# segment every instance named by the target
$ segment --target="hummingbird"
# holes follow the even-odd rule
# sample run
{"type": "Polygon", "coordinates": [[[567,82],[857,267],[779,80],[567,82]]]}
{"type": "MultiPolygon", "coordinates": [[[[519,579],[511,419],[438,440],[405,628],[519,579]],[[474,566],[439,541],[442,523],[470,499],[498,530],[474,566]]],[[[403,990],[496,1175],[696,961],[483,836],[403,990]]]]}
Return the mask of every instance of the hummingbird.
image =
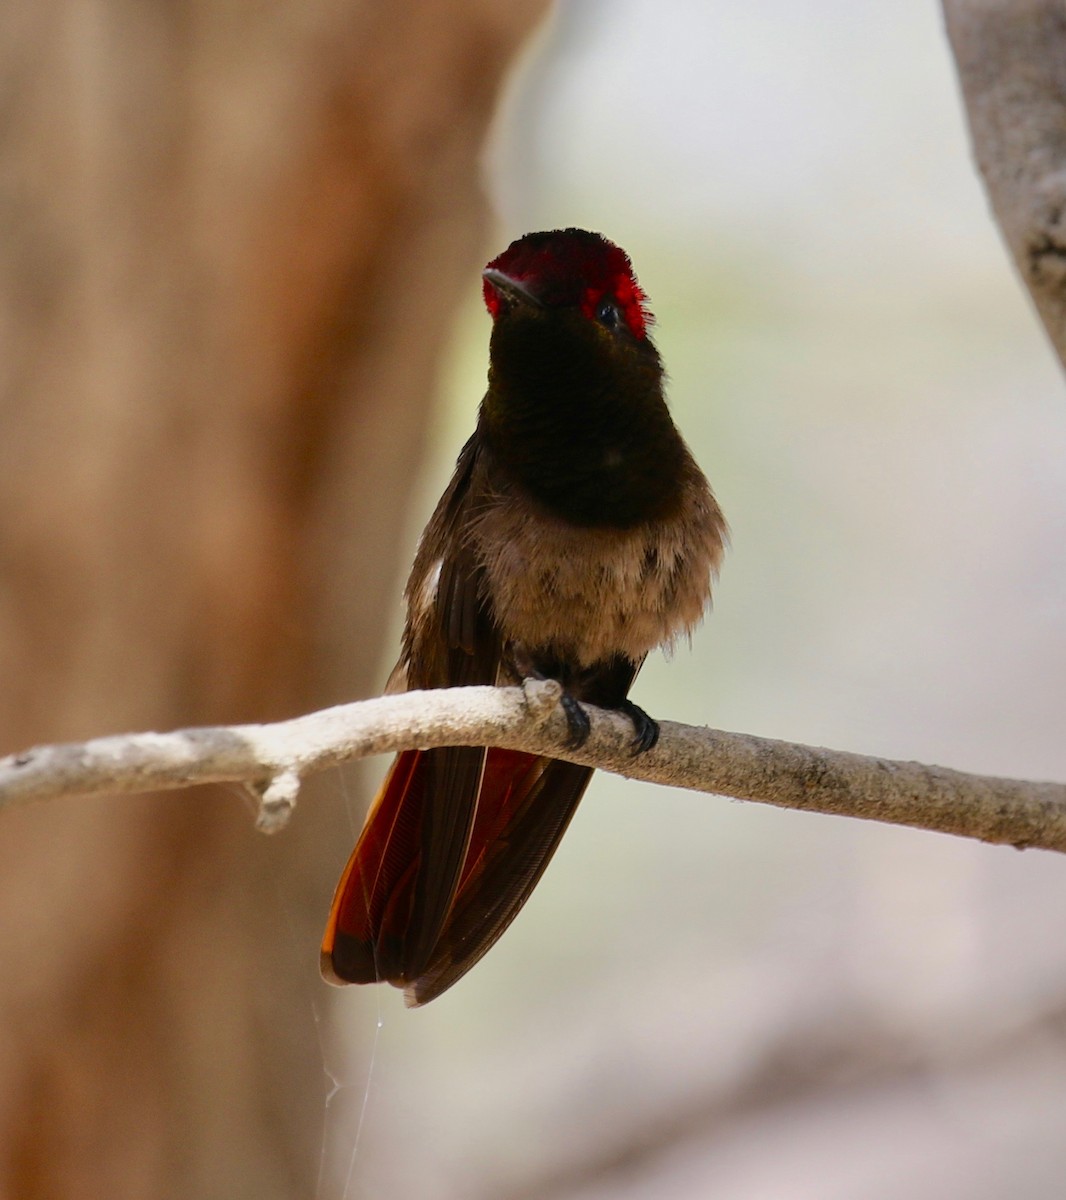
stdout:
{"type": "MultiPolygon", "coordinates": [[[[634,753],[650,750],[659,736],[659,725],[627,696],[646,655],[691,634],[710,602],[712,584],[724,551],[728,528],[709,485],[667,411],[662,361],[649,333],[653,319],[626,252],[598,233],[569,228],[524,235],[488,263],[482,274],[485,305],[492,320],[487,387],[472,435],[420,540],[405,592],[406,617],[401,654],[387,691],[514,683],[530,678],[558,681],[571,745],[580,746],[590,731],[583,703],[621,712],[632,722],[634,753]]],[[[402,751],[392,764],[336,890],[321,950],[322,975],[332,984],[387,982],[403,989],[408,1006],[424,1005],[452,986],[494,945],[529,898],[558,846],[593,774],[592,767],[491,746],[402,751]]]]}

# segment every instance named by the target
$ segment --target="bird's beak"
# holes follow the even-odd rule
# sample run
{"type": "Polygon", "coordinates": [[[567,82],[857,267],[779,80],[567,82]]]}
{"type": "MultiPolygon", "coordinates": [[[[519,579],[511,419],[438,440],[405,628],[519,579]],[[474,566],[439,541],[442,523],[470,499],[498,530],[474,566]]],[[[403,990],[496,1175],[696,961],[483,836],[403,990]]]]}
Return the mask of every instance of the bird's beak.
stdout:
{"type": "Polygon", "coordinates": [[[521,282],[495,268],[485,268],[482,273],[483,279],[495,289],[503,298],[514,303],[524,304],[532,307],[539,308],[543,307],[540,300],[521,282]]]}

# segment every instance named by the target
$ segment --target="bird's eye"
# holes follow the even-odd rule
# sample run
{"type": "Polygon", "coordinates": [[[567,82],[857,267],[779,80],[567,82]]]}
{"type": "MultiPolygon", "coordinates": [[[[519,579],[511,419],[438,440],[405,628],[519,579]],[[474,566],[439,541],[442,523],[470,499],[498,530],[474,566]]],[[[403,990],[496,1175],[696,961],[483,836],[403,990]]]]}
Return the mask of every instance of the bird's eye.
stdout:
{"type": "Polygon", "coordinates": [[[596,311],[596,320],[610,331],[617,328],[621,320],[621,315],[617,304],[611,297],[605,297],[600,302],[596,311]]]}

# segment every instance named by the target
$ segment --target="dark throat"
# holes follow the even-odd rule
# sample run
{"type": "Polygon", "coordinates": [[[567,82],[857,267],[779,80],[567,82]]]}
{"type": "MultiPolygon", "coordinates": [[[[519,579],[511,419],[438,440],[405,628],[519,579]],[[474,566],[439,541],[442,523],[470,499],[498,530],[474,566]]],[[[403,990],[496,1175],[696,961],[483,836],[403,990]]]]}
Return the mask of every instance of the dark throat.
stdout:
{"type": "Polygon", "coordinates": [[[677,509],[688,473],[689,454],[666,408],[661,362],[651,341],[638,341],[625,334],[607,335],[578,313],[565,312],[501,321],[494,328],[490,352],[489,389],[481,408],[479,430],[496,468],[554,514],[574,524],[595,527],[625,528],[671,515],[677,509]]]}

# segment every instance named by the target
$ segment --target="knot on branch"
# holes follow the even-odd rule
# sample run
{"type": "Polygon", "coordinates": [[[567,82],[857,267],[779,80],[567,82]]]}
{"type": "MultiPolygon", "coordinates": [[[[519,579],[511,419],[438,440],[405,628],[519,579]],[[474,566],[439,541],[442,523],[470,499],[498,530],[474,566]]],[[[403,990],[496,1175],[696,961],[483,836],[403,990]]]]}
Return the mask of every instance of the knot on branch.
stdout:
{"type": "Polygon", "coordinates": [[[557,681],[552,679],[538,680],[527,676],[522,683],[522,689],[525,707],[537,725],[544,725],[555,712],[560,703],[563,693],[562,685],[557,681]]]}
{"type": "Polygon", "coordinates": [[[256,828],[264,833],[271,834],[279,831],[287,825],[294,809],[301,782],[300,777],[294,769],[288,769],[279,772],[267,780],[248,785],[258,802],[258,814],[256,820],[256,828]]]}

